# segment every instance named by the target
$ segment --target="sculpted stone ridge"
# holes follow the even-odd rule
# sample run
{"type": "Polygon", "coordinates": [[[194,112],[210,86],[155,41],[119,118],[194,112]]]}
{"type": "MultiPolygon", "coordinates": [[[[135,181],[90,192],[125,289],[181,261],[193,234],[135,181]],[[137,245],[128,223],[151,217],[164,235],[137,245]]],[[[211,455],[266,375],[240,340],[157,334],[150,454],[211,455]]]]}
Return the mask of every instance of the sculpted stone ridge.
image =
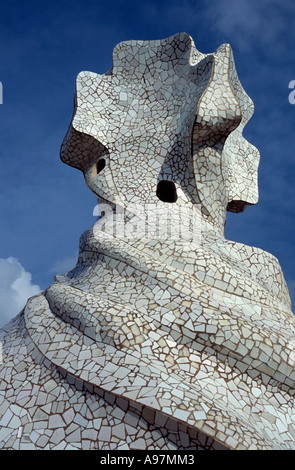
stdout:
{"type": "Polygon", "coordinates": [[[77,78],[73,119],[61,148],[62,161],[82,171],[87,184],[99,200],[98,221],[81,236],[77,265],[70,272],[56,276],[54,283],[41,294],[30,299],[22,313],[1,331],[4,362],[0,369],[0,448],[73,449],[294,449],[295,423],[294,400],[294,335],[295,327],[288,290],[278,260],[262,250],[224,239],[226,211],[239,212],[258,201],[257,174],[260,152],[242,136],[243,129],[253,113],[253,103],[243,89],[238,78],[230,46],[224,43],[213,55],[198,52],[190,35],[180,33],[163,40],[122,42],[114,48],[112,68],[104,75],[81,71],[77,78]]]}

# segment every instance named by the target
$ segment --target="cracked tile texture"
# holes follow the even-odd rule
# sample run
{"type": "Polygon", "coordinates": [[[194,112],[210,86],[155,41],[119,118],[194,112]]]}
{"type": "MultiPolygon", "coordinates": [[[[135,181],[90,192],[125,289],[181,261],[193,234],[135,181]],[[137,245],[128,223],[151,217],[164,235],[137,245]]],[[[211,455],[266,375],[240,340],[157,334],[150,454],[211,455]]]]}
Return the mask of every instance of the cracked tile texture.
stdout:
{"type": "Polygon", "coordinates": [[[95,194],[101,207],[111,207],[81,236],[78,262],[70,272],[56,276],[54,283],[41,294],[29,299],[24,310],[0,332],[4,360],[0,367],[0,449],[295,449],[294,368],[294,321],[288,291],[278,260],[262,250],[224,239],[226,211],[239,212],[258,201],[257,176],[259,151],[242,137],[243,128],[253,114],[253,103],[243,89],[238,78],[230,45],[224,44],[212,55],[198,52],[190,35],[180,33],[163,40],[122,42],[114,48],[112,68],[103,75],[82,71],[77,78],[73,119],[61,148],[62,161],[82,171],[88,186],[95,194]],[[156,207],[165,227],[172,220],[172,232],[176,230],[175,212],[185,213],[189,219],[197,206],[200,211],[199,227],[201,236],[197,243],[189,243],[185,237],[121,236],[117,222],[122,209],[124,223],[136,229],[135,205],[139,206],[149,234],[156,226],[156,213],[146,207],[156,207]]]}

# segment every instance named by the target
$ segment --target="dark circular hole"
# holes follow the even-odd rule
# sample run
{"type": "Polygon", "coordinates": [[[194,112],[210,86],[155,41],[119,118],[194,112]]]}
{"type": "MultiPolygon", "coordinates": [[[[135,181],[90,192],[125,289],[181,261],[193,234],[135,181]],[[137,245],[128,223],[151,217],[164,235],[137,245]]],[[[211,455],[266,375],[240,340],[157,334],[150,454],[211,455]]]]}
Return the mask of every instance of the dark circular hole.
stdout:
{"type": "Polygon", "coordinates": [[[105,160],[106,159],[102,158],[96,163],[96,169],[98,175],[104,168],[106,164],[105,160]]]}
{"type": "Polygon", "coordinates": [[[235,213],[239,213],[243,212],[246,206],[249,205],[247,202],[239,200],[232,200],[234,201],[230,201],[227,206],[227,211],[229,211],[235,213]]]}
{"type": "Polygon", "coordinates": [[[156,194],[159,199],[164,202],[173,203],[177,202],[177,195],[176,188],[174,183],[170,181],[160,181],[157,186],[157,190],[156,194]]]}

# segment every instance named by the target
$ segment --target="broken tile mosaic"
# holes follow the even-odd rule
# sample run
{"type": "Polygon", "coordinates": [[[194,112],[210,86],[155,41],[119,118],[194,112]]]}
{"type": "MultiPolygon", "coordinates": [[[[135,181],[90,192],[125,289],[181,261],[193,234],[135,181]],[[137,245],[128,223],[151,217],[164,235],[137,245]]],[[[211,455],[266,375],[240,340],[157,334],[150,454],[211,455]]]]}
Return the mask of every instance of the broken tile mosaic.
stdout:
{"type": "MultiPolygon", "coordinates": [[[[122,42],[114,48],[112,68],[103,75],[83,71],[77,77],[74,115],[61,149],[61,161],[82,171],[88,186],[96,195],[99,205],[109,204],[112,210],[99,218],[100,224],[115,225],[119,216],[118,199],[125,211],[124,221],[132,225],[136,218],[132,204],[141,205],[145,217],[146,204],[157,205],[161,220],[173,222],[176,208],[189,216],[197,205],[201,210],[200,227],[201,237],[195,245],[180,237],[121,237],[117,226],[112,233],[92,227],[81,236],[77,264],[70,272],[56,276],[54,283],[42,293],[29,299],[23,311],[0,332],[3,349],[3,363],[0,367],[0,449],[48,449],[52,450],[93,449],[190,449],[295,449],[294,366],[294,321],[288,292],[278,259],[260,249],[226,240],[224,234],[226,211],[239,212],[258,201],[257,174],[260,152],[241,135],[253,112],[253,104],[239,82],[230,45],[225,44],[212,54],[200,54],[189,35],[181,33],[163,40],[122,42]]],[[[156,224],[153,212],[147,223],[153,228],[156,224]]]]}

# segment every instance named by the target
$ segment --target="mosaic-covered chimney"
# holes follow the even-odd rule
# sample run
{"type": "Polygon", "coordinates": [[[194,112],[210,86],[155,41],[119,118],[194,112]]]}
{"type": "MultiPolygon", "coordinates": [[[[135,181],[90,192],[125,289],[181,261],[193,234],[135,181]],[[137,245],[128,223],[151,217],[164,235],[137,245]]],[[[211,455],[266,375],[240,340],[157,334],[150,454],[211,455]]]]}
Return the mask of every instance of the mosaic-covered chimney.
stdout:
{"type": "Polygon", "coordinates": [[[225,211],[242,212],[246,206],[258,203],[257,174],[260,152],[241,135],[253,112],[253,104],[239,82],[230,45],[222,45],[212,54],[200,54],[189,35],[181,33],[163,40],[122,42],[114,48],[112,68],[103,75],[84,71],[77,76],[74,115],[61,149],[61,161],[82,171],[87,185],[98,198],[97,222],[81,236],[77,264],[70,272],[56,276],[54,283],[42,293],[30,299],[23,312],[1,331],[4,361],[0,368],[2,403],[0,407],[0,448],[59,449],[155,449],[159,450],[200,449],[294,449],[295,424],[294,399],[294,321],[288,291],[278,260],[263,250],[224,239],[225,211]]]}

